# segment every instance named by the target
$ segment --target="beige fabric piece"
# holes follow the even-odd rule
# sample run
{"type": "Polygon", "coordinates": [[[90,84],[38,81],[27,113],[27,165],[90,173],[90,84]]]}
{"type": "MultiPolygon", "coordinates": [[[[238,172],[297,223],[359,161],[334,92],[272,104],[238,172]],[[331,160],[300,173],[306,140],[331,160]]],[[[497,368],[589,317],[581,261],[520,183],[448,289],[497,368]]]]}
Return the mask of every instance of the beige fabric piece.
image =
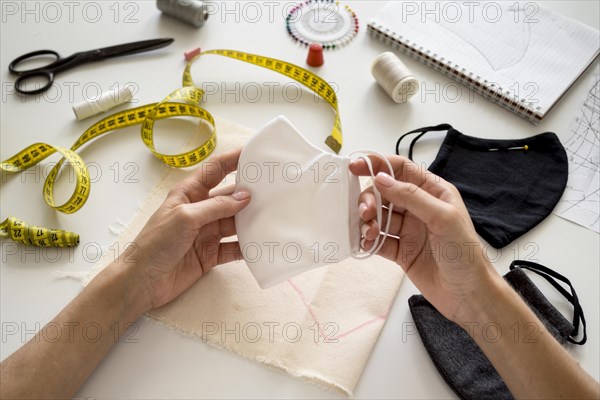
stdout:
{"type": "MultiPolygon", "coordinates": [[[[404,274],[398,266],[378,256],[363,260],[349,259],[337,264],[316,269],[291,279],[267,290],[261,290],[242,260],[214,268],[186,292],[172,302],[147,314],[151,317],[186,334],[197,337],[202,341],[283,370],[293,375],[347,395],[351,395],[383,326],[404,274]]],[[[155,187],[140,210],[116,241],[122,246],[132,242],[148,219],[164,200],[169,189],[192,172],[173,169],[155,187]]],[[[251,130],[220,119],[216,119],[218,134],[217,154],[243,144],[252,134],[251,130]]],[[[110,262],[111,255],[107,254],[95,267],[84,285],[110,262]]],[[[225,184],[234,184],[233,177],[227,177],[225,184]]]]}

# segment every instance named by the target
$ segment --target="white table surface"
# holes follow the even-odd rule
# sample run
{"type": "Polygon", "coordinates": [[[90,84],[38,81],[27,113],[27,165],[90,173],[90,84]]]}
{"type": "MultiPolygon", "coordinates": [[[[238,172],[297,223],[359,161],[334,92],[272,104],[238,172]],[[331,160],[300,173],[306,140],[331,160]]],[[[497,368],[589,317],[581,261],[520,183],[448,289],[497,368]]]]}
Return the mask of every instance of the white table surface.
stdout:
{"type": "MultiPolygon", "coordinates": [[[[160,14],[153,1],[41,2],[2,1],[1,52],[2,101],[1,106],[1,159],[5,159],[37,140],[68,148],[92,120],[76,122],[71,106],[119,84],[134,84],[139,105],[156,101],[179,86],[184,63],[182,53],[192,48],[228,48],[267,55],[304,65],[307,50],[294,44],[284,31],[283,14],[293,2],[216,2],[207,24],[199,30],[160,14]],[[13,77],[8,74],[8,62],[25,52],[48,48],[69,56],[72,52],[156,37],[174,37],[175,43],[164,49],[141,55],[89,64],[59,75],[49,93],[24,99],[14,94],[13,77]]],[[[2,337],[0,358],[5,359],[45,324],[81,290],[78,281],[55,278],[54,271],[88,271],[115,238],[107,226],[118,226],[116,220],[129,221],[148,192],[166,170],[141,143],[138,128],[129,128],[102,139],[81,153],[85,161],[94,166],[96,176],[91,197],[81,211],[73,215],[58,214],[46,207],[40,194],[48,170],[41,167],[2,182],[1,219],[13,214],[37,225],[56,226],[79,232],[83,242],[78,248],[63,251],[23,248],[3,240],[0,272],[2,337]]],[[[399,134],[418,127],[448,122],[466,134],[490,138],[521,138],[552,130],[564,141],[570,136],[568,127],[588,89],[592,73],[589,69],[538,127],[463,89],[457,101],[456,85],[438,73],[405,56],[401,56],[430,94],[415,96],[408,105],[395,105],[375,83],[368,70],[373,59],[388,48],[365,33],[366,22],[385,3],[380,1],[354,1],[349,3],[360,18],[361,29],[357,38],[345,49],[325,53],[325,65],[317,71],[338,88],[341,116],[345,127],[343,155],[360,148],[392,153],[399,134]]],[[[80,390],[77,396],[100,398],[224,398],[245,397],[268,398],[334,398],[339,396],[263,366],[183,336],[148,320],[140,320],[130,343],[119,342],[80,390]]],[[[233,60],[204,56],[192,67],[196,84],[220,90],[208,96],[205,106],[212,113],[255,129],[279,114],[284,114],[313,142],[323,147],[332,122],[330,109],[306,93],[293,103],[298,91],[279,75],[233,60]]],[[[588,322],[588,344],[568,349],[594,378],[600,379],[599,316],[599,235],[553,214],[532,231],[500,251],[489,250],[499,272],[506,273],[511,260],[516,258],[536,260],[569,277],[578,291],[588,322]]],[[[356,398],[449,398],[456,397],[434,368],[413,326],[406,299],[418,290],[405,279],[379,339],[356,388],[356,398]]],[[[540,3],[598,29],[599,3],[594,1],[554,1],[540,3]]],[[[179,124],[167,121],[158,124],[158,148],[166,152],[177,149],[188,136],[175,129],[179,124]]],[[[444,134],[433,133],[419,142],[418,161],[432,162],[444,134]]],[[[560,310],[570,317],[572,311],[558,294],[534,278],[560,310]]],[[[57,189],[64,200],[71,188],[67,175],[57,189]]]]}

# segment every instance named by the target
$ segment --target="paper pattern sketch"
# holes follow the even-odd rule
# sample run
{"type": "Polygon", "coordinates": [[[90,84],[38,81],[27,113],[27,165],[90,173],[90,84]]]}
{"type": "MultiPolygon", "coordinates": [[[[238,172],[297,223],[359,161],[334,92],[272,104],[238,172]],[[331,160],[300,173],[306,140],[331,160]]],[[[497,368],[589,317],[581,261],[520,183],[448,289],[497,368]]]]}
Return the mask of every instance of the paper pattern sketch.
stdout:
{"type": "Polygon", "coordinates": [[[563,196],[554,211],[555,214],[600,233],[600,74],[596,74],[593,79],[594,84],[589,91],[577,115],[572,122],[571,127],[572,136],[564,143],[569,161],[569,175],[567,187],[563,196]]]}

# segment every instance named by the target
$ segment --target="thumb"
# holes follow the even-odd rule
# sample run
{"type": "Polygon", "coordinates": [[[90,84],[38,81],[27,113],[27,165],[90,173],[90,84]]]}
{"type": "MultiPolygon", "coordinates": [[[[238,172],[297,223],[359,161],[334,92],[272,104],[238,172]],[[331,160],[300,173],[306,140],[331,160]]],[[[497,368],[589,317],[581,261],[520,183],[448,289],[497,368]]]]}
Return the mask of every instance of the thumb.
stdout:
{"type": "Polygon", "coordinates": [[[407,210],[414,215],[424,223],[431,229],[439,220],[446,220],[445,216],[451,217],[451,209],[450,205],[435,197],[418,186],[412,183],[396,180],[386,173],[380,172],[375,179],[375,185],[383,197],[396,207],[407,210]]]}
{"type": "Polygon", "coordinates": [[[214,221],[233,216],[249,204],[250,200],[250,194],[246,191],[238,191],[231,195],[217,196],[206,199],[202,201],[193,203],[186,205],[189,209],[188,210],[194,217],[197,227],[200,227],[214,221]]]}

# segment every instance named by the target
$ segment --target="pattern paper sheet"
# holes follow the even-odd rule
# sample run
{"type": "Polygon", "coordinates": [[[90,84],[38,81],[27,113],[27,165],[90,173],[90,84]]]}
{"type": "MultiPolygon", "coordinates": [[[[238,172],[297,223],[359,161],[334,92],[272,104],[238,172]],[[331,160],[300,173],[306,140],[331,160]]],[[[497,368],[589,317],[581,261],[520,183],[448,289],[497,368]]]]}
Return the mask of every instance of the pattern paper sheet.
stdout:
{"type": "Polygon", "coordinates": [[[569,177],[567,187],[563,196],[554,211],[555,214],[600,233],[600,74],[593,76],[594,83],[589,92],[571,126],[572,135],[564,145],[569,159],[569,177]]]}
{"type": "MultiPolygon", "coordinates": [[[[351,395],[382,329],[404,274],[397,264],[377,257],[364,260],[351,259],[326,267],[319,268],[293,278],[270,289],[261,290],[243,261],[231,263],[214,268],[186,292],[172,302],[149,313],[149,316],[187,335],[197,337],[200,341],[229,350],[242,356],[283,370],[292,375],[346,395],[351,395]]],[[[116,241],[122,245],[131,243],[152,214],[164,200],[169,189],[192,172],[173,169],[155,187],[138,213],[116,241]]],[[[214,155],[244,144],[253,131],[216,118],[216,124],[219,134],[214,155]]],[[[112,260],[108,253],[94,268],[85,284],[112,260]]],[[[235,182],[231,176],[224,183],[229,184],[235,182]]]]}

